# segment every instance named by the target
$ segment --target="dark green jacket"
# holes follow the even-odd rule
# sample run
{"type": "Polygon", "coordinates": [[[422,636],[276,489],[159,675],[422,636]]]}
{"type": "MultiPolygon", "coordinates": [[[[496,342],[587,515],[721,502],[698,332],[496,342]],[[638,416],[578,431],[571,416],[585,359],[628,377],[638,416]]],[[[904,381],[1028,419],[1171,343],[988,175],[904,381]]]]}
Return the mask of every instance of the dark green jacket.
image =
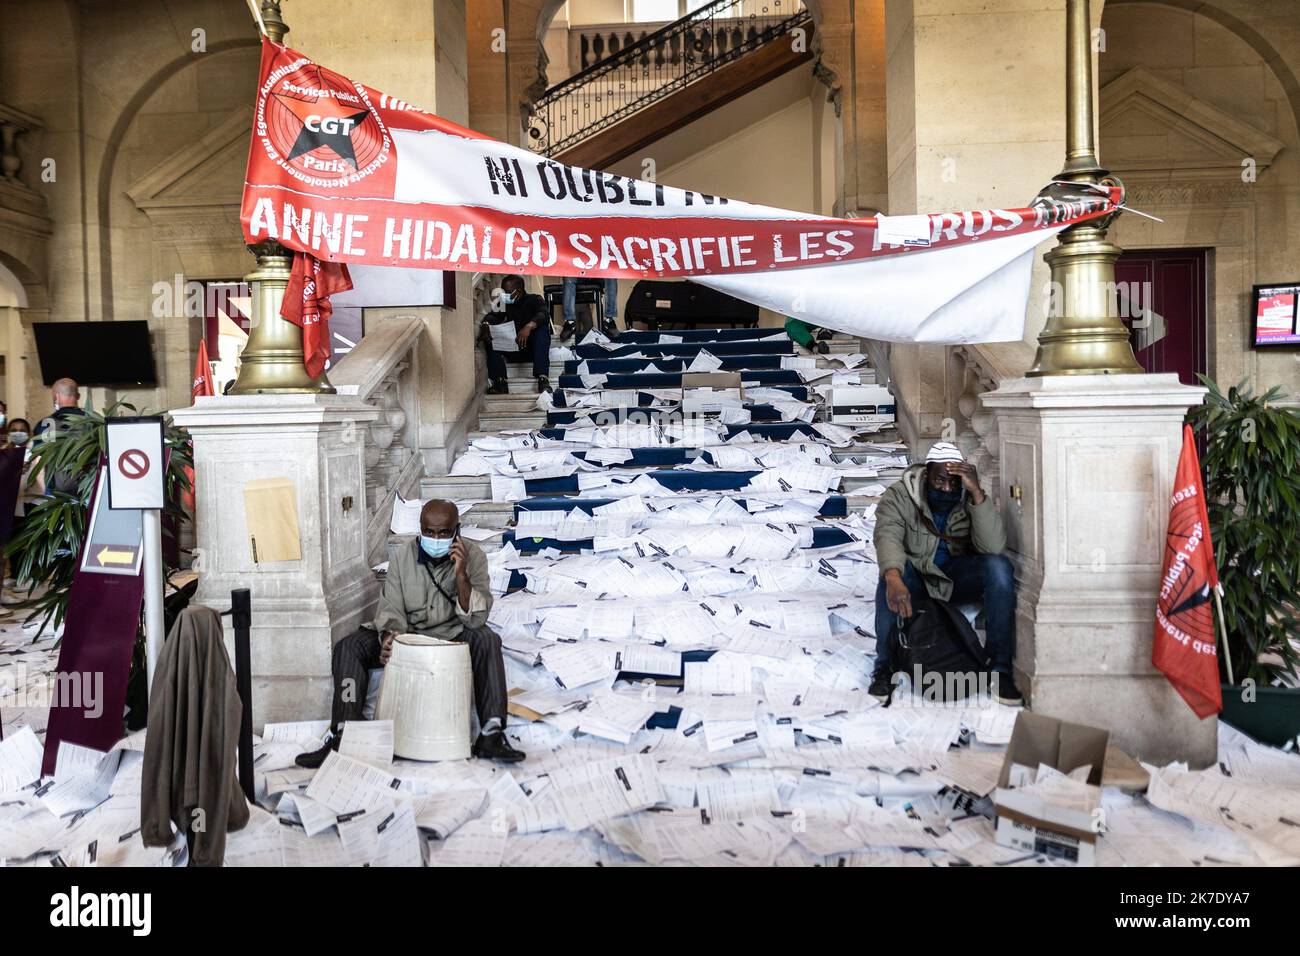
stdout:
{"type": "MultiPolygon", "coordinates": [[[[877,507],[874,540],[881,575],[892,568],[902,571],[909,561],[922,577],[932,598],[948,600],[952,591],[952,581],[935,565],[934,560],[940,539],[928,526],[921,516],[934,522],[925,494],[926,464],[911,465],[894,485],[886,491],[877,507]]],[[[948,542],[950,554],[999,554],[1006,548],[1006,535],[1002,519],[990,496],[986,495],[982,504],[974,505],[966,497],[950,511],[944,534],[960,540],[948,542]]]]}

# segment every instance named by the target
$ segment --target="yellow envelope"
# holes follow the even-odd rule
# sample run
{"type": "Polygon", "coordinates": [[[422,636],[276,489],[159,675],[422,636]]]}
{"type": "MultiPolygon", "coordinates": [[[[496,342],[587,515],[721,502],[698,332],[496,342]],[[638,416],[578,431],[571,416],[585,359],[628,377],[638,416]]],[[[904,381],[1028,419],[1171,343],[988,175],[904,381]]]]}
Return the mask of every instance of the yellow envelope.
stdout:
{"type": "Polygon", "coordinates": [[[259,563],[302,559],[295,484],[292,479],[285,477],[254,480],[244,484],[246,521],[253,561],[259,563]]]}

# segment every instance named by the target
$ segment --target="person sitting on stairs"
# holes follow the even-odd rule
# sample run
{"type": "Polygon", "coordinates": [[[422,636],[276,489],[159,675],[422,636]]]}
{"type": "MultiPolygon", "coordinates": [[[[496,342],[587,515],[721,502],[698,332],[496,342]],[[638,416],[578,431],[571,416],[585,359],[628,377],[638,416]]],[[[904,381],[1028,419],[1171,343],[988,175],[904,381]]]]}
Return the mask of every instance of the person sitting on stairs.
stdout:
{"type": "Polygon", "coordinates": [[[832,336],[829,330],[818,328],[793,317],[789,317],[784,324],[784,329],[791,340],[811,352],[822,354],[829,354],[829,346],[826,340],[832,336]]]}
{"type": "Polygon", "coordinates": [[[369,670],[387,665],[397,633],[412,633],[469,644],[476,706],[481,729],[472,751],[474,756],[508,762],[522,761],[526,754],[512,747],[506,739],[507,689],[500,637],[486,623],[492,603],[487,557],[478,545],[459,536],[459,511],[452,502],[434,499],[422,506],[419,537],[399,547],[391,559],[373,625],[335,643],[331,668],[334,687],[330,737],[319,750],[298,755],[295,762],[302,767],[319,768],[331,750],[338,750],[345,722],[362,720],[369,687],[369,670]]]}
{"type": "Polygon", "coordinates": [[[506,356],[515,361],[531,360],[539,394],[552,391],[548,378],[552,332],[550,310],[542,296],[526,293],[524,279],[518,275],[508,275],[502,281],[504,312],[485,316],[480,328],[480,337],[486,351],[489,380],[488,394],[508,394],[506,356]],[[493,347],[489,324],[513,322],[517,349],[513,354],[499,351],[493,347]]]}
{"type": "Polygon", "coordinates": [[[875,669],[868,692],[886,703],[891,697],[893,670],[888,659],[894,628],[913,615],[912,603],[927,596],[952,603],[981,602],[984,610],[987,646],[994,670],[996,699],[1013,707],[1023,703],[1012,672],[1015,649],[1015,588],[1012,564],[1004,554],[1006,535],[1001,515],[980,486],[976,469],[951,442],[936,442],[928,452],[925,463],[911,465],[883,495],[876,511],[874,538],[880,575],[875,604],[877,648],[875,669]]]}

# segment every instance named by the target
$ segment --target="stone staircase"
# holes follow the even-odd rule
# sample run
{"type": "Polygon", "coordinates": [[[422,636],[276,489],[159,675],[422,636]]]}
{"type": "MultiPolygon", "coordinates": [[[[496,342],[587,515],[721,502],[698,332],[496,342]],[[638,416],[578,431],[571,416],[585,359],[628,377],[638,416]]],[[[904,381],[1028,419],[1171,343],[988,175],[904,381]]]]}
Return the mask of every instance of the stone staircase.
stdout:
{"type": "MultiPolygon", "coordinates": [[[[510,363],[507,395],[483,395],[478,429],[469,435],[471,442],[484,437],[536,431],[547,427],[547,412],[538,407],[535,381],[528,364],[510,363]]],[[[492,502],[491,481],[487,475],[452,476],[424,476],[420,483],[420,499],[438,498],[475,503],[462,511],[462,524],[507,531],[513,527],[518,509],[515,502],[492,502]]],[[[829,353],[813,355],[781,338],[779,347],[769,338],[766,350],[782,348],[786,354],[815,358],[818,369],[841,369],[841,365],[830,360],[830,356],[855,354],[862,351],[860,340],[837,334],[827,342],[829,353]]],[[[898,476],[896,470],[874,478],[845,476],[838,493],[845,498],[849,514],[862,512],[878,500],[878,495],[860,493],[872,486],[886,486],[898,476]]],[[[858,442],[833,452],[838,461],[871,451],[869,442],[858,442]]],[[[573,368],[573,364],[552,360],[548,376],[553,384],[573,368]]],[[[715,340],[689,341],[676,350],[688,352],[684,357],[689,362],[691,355],[687,346],[697,346],[706,350],[719,344],[715,340]]],[[[897,433],[891,428],[870,436],[873,441],[883,443],[897,440],[897,433]]],[[[856,369],[863,384],[873,383],[876,375],[868,365],[856,369]]],[[[481,542],[486,551],[496,550],[502,540],[499,536],[481,542]]],[[[716,497],[720,492],[702,490],[697,494],[701,498],[716,497]]],[[[717,356],[730,360],[739,356],[730,354],[717,356]]],[[[742,491],[722,492],[739,496],[742,491]]],[[[539,497],[552,497],[554,493],[545,493],[539,497]]],[[[648,363],[657,360],[648,358],[641,361],[648,363]]],[[[742,362],[742,375],[747,365],[742,362]]]]}

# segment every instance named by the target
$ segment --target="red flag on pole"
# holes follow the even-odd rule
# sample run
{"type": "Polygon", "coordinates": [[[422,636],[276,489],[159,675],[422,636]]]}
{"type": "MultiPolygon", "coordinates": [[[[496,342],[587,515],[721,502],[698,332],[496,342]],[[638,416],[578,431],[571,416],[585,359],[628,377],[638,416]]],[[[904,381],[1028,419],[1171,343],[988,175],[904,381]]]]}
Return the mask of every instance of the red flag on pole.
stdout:
{"type": "Polygon", "coordinates": [[[1165,675],[1196,714],[1202,719],[1223,709],[1212,608],[1213,592],[1219,585],[1198,456],[1191,427],[1186,426],[1172,497],[1165,555],[1156,610],[1152,662],[1165,675]]]}
{"type": "Polygon", "coordinates": [[[340,262],[319,260],[303,252],[295,252],[290,280],[286,288],[281,308],[281,317],[303,328],[303,360],[306,371],[314,377],[322,373],[331,352],[328,322],[332,311],[329,296],[352,289],[352,284],[346,265],[340,262]]]}
{"type": "Polygon", "coordinates": [[[212,380],[210,362],[205,340],[201,340],[199,346],[192,385],[192,399],[202,396],[212,396],[216,394],[214,384],[212,380]]]}
{"type": "MultiPolygon", "coordinates": [[[[216,394],[211,372],[211,367],[205,339],[201,338],[192,381],[192,401],[201,396],[212,396],[216,394]]],[[[189,490],[182,492],[182,506],[192,515],[196,509],[195,492],[195,478],[193,466],[186,466],[184,470],[190,485],[189,490]]]]}

